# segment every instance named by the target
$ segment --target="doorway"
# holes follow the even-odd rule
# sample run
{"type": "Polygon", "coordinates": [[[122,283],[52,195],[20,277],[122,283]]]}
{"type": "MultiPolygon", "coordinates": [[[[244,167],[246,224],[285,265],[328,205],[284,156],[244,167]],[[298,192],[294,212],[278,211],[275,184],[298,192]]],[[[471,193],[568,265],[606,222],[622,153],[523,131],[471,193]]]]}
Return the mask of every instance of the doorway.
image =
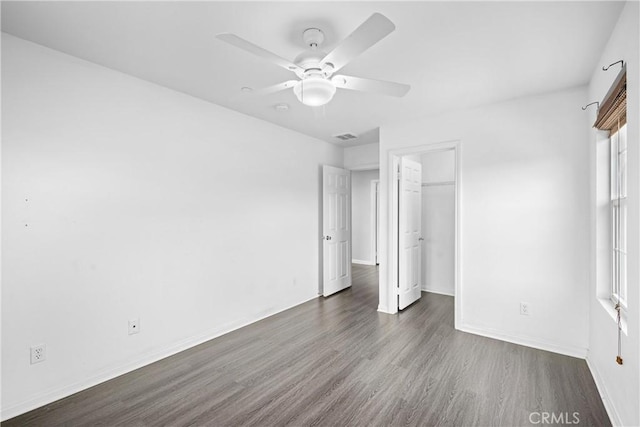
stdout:
{"type": "Polygon", "coordinates": [[[379,211],[379,195],[377,191],[379,184],[379,169],[373,169],[369,170],[351,170],[352,184],[352,206],[351,210],[352,218],[352,263],[373,266],[379,263],[377,258],[379,211]]]}
{"type": "Polygon", "coordinates": [[[422,167],[422,193],[421,197],[422,209],[421,219],[423,243],[422,247],[421,284],[422,291],[455,296],[455,267],[454,263],[455,243],[455,153],[453,149],[425,153],[420,156],[422,167]]]}
{"type": "Polygon", "coordinates": [[[459,141],[449,141],[435,144],[427,144],[409,148],[388,151],[384,170],[381,170],[381,224],[380,245],[381,265],[379,312],[394,313],[398,311],[399,276],[400,272],[399,261],[399,217],[398,213],[399,197],[400,162],[403,157],[407,157],[413,160],[421,159],[423,155],[449,150],[454,162],[453,178],[450,184],[453,188],[454,209],[453,252],[453,276],[455,300],[455,323],[456,327],[461,324],[461,310],[462,298],[460,274],[460,232],[461,228],[460,211],[460,200],[462,192],[461,177],[461,149],[459,141]]]}
{"type": "Polygon", "coordinates": [[[378,251],[379,241],[379,204],[380,200],[379,193],[379,168],[373,169],[351,170],[352,184],[352,251],[353,289],[354,295],[371,301],[371,309],[376,310],[379,288],[379,271],[378,267],[379,261],[378,251]]]}
{"type": "Polygon", "coordinates": [[[378,268],[379,230],[380,219],[379,168],[351,170],[331,166],[323,165],[322,169],[321,238],[321,270],[319,294],[327,297],[350,288],[349,293],[361,299],[371,300],[373,310],[379,298],[379,272],[378,268]]]}

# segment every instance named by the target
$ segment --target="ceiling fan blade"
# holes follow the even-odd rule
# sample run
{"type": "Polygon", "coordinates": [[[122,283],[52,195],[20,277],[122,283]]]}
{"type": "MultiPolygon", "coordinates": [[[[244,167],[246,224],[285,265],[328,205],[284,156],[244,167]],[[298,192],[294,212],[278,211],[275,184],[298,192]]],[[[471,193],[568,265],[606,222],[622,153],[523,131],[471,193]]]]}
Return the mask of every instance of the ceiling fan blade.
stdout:
{"type": "Polygon", "coordinates": [[[342,75],[337,75],[330,80],[339,88],[361,91],[378,93],[398,97],[402,97],[410,90],[410,86],[408,85],[392,82],[369,79],[342,75]]]}
{"type": "Polygon", "coordinates": [[[241,38],[234,34],[228,33],[222,33],[215,36],[219,39],[243,50],[258,56],[284,68],[293,72],[304,72],[301,68],[293,63],[244,39],[241,38]]]}
{"type": "Polygon", "coordinates": [[[395,25],[387,18],[383,14],[375,13],[370,17],[328,54],[324,58],[320,63],[332,63],[334,72],[345,66],[349,62],[395,30],[395,25]]]}
{"type": "Polygon", "coordinates": [[[285,82],[284,82],[263,88],[252,91],[250,95],[257,96],[262,96],[271,94],[279,92],[293,87],[299,80],[290,80],[285,82]]]}

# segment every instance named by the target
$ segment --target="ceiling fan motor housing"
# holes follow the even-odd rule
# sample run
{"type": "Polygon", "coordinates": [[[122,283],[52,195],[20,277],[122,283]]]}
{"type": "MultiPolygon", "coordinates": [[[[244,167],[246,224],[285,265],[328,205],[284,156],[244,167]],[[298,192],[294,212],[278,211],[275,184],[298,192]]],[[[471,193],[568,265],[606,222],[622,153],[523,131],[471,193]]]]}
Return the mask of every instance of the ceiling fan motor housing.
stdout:
{"type": "MultiPolygon", "coordinates": [[[[323,64],[321,64],[322,59],[326,56],[326,53],[318,50],[307,50],[298,55],[295,59],[294,63],[303,69],[305,74],[315,71],[319,72],[324,69],[323,64]]],[[[298,77],[304,78],[302,75],[298,77]]]]}
{"type": "Polygon", "coordinates": [[[309,76],[309,74],[318,74],[319,70],[326,79],[330,76],[333,70],[333,65],[329,63],[323,65],[322,61],[327,55],[326,53],[319,50],[318,49],[324,41],[324,34],[320,29],[314,28],[309,28],[303,32],[303,39],[305,44],[309,46],[309,50],[303,52],[296,57],[294,63],[306,71],[298,76],[303,79],[309,76]]]}

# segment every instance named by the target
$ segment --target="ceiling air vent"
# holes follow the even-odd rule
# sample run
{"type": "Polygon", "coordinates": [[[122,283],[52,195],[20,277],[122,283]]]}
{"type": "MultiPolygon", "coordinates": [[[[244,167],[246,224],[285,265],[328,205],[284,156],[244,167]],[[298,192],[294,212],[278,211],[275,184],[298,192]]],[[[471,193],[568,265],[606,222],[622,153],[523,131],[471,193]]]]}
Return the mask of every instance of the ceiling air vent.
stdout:
{"type": "Polygon", "coordinates": [[[334,137],[343,141],[347,141],[349,140],[356,139],[357,137],[357,136],[350,133],[344,133],[346,134],[334,135],[334,137]]]}

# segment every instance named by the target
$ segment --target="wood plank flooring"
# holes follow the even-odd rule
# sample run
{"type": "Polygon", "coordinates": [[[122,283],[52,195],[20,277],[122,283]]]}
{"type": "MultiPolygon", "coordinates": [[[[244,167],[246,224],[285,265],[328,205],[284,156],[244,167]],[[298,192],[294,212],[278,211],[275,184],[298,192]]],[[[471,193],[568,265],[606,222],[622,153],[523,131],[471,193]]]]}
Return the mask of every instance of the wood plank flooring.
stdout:
{"type": "Polygon", "coordinates": [[[424,292],[421,300],[397,315],[378,314],[378,277],[376,267],[353,265],[353,287],[331,297],[311,301],[163,360],[5,422],[1,426],[191,426],[374,425],[511,426],[530,425],[531,412],[578,414],[580,425],[606,426],[610,423],[585,361],[456,331],[453,327],[453,298],[424,292]]]}

